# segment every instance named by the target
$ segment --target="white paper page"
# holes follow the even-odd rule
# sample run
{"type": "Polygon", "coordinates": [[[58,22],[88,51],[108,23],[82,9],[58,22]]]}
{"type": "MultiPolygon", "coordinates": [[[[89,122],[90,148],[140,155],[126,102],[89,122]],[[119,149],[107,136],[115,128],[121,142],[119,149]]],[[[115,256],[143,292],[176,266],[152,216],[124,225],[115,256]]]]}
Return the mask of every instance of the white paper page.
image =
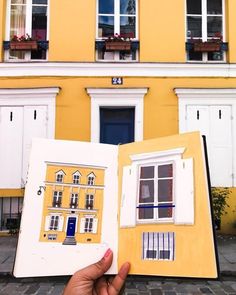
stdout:
{"type": "Polygon", "coordinates": [[[117,254],[118,240],[117,209],[118,205],[117,164],[118,147],[110,145],[84,142],[52,140],[44,139],[33,139],[27,183],[25,193],[21,225],[14,269],[14,276],[19,277],[50,276],[65,275],[69,275],[82,268],[101,259],[108,248],[112,249],[114,253],[113,263],[108,273],[117,273],[117,254]],[[102,221],[101,243],[78,243],[75,245],[66,245],[56,242],[39,242],[41,228],[44,193],[38,195],[39,186],[45,186],[46,166],[47,161],[51,162],[72,163],[82,165],[101,166],[106,167],[105,172],[102,221]]]}

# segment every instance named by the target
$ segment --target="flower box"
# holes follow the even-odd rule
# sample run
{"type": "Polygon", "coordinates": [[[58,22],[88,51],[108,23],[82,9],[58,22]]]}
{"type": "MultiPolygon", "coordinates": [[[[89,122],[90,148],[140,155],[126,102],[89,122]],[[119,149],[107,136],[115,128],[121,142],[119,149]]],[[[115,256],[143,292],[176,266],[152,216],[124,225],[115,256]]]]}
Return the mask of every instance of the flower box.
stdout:
{"type": "Polygon", "coordinates": [[[30,41],[10,41],[10,49],[13,50],[37,50],[38,48],[38,46],[37,41],[33,40],[28,40],[30,41]]]}
{"type": "Polygon", "coordinates": [[[217,52],[221,50],[221,43],[219,42],[197,42],[193,43],[193,50],[196,52],[217,52]]]}
{"type": "Polygon", "coordinates": [[[105,47],[106,51],[130,51],[131,49],[131,42],[129,41],[106,41],[105,43],[105,47]]]}

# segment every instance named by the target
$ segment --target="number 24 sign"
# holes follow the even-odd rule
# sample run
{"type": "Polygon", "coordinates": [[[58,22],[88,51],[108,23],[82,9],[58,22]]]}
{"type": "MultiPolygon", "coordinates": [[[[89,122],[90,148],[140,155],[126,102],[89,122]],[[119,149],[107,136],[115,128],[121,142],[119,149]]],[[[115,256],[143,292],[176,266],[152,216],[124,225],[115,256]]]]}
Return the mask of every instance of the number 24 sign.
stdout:
{"type": "Polygon", "coordinates": [[[123,83],[123,78],[121,77],[112,77],[112,85],[122,85],[123,83]]]}

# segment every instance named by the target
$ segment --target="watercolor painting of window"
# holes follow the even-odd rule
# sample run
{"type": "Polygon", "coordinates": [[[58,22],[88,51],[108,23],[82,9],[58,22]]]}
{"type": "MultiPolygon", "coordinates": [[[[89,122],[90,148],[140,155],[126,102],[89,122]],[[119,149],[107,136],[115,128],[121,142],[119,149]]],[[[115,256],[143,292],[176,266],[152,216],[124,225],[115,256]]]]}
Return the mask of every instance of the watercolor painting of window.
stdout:
{"type": "Polygon", "coordinates": [[[88,194],[86,196],[85,207],[86,209],[93,210],[94,206],[94,195],[88,194]]]}
{"type": "Polygon", "coordinates": [[[56,215],[52,215],[50,221],[49,230],[58,230],[59,222],[59,216],[56,215]]]}
{"type": "Polygon", "coordinates": [[[145,260],[174,260],[175,250],[175,233],[173,232],[146,232],[142,233],[142,259],[145,260]]]}
{"type": "Polygon", "coordinates": [[[165,164],[155,164],[147,166],[140,166],[139,178],[139,182],[138,209],[138,221],[151,221],[153,222],[158,221],[172,220],[173,218],[174,201],[173,198],[173,163],[167,163],[165,164]]]}
{"type": "Polygon", "coordinates": [[[80,179],[81,175],[79,171],[75,171],[77,172],[73,173],[73,184],[79,184],[80,183],[80,179]]]}
{"type": "Polygon", "coordinates": [[[63,182],[64,177],[65,173],[61,170],[57,172],[56,175],[56,182],[61,183],[63,182]]]}
{"type": "Polygon", "coordinates": [[[71,194],[70,203],[70,208],[77,208],[78,204],[78,193],[73,193],[71,194]]]}
{"type": "Polygon", "coordinates": [[[53,194],[53,198],[52,207],[57,207],[55,208],[60,207],[61,207],[62,199],[62,191],[54,191],[53,194]]]}
{"type": "Polygon", "coordinates": [[[87,183],[90,187],[91,186],[95,185],[95,175],[93,172],[91,173],[87,176],[87,183]]]}

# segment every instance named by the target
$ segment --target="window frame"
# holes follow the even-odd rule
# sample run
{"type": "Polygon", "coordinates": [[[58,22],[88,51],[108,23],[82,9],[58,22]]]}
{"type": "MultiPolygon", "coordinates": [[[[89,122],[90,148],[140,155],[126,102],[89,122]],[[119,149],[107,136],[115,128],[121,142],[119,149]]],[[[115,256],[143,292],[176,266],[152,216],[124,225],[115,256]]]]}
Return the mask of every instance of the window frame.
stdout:
{"type": "MultiPolygon", "coordinates": [[[[186,38],[186,42],[190,42],[188,41],[191,40],[191,35],[190,37],[186,36],[188,35],[188,16],[200,16],[202,21],[202,25],[201,28],[202,32],[202,36],[193,38],[194,39],[200,39],[204,42],[205,42],[213,38],[214,37],[207,37],[207,20],[208,16],[221,16],[222,18],[222,42],[226,42],[226,38],[225,17],[225,0],[221,0],[222,2],[222,14],[215,14],[217,15],[207,13],[207,1],[209,0],[201,0],[201,4],[202,8],[201,14],[188,14],[187,7],[187,0],[185,2],[185,16],[186,28],[185,32],[186,38]]],[[[226,62],[226,55],[225,51],[222,51],[222,56],[223,56],[222,60],[208,60],[208,53],[206,52],[202,52],[202,60],[189,60],[188,51],[186,53],[186,60],[191,63],[191,62],[198,63],[215,63],[217,62],[222,63],[226,62]]]]}
{"type": "Polygon", "coordinates": [[[85,217],[84,228],[84,233],[93,233],[94,221],[94,217],[85,217]],[[90,227],[91,224],[91,229],[90,227]]]}
{"type": "Polygon", "coordinates": [[[61,169],[59,172],[58,170],[55,174],[55,182],[58,183],[63,183],[64,182],[64,178],[65,174],[61,169]]]}
{"type": "MultiPolygon", "coordinates": [[[[47,7],[47,25],[46,40],[41,40],[44,41],[49,40],[49,26],[50,22],[49,18],[50,14],[50,0],[48,0],[47,4],[33,4],[33,0],[26,0],[25,7],[26,5],[26,16],[25,20],[26,20],[25,30],[27,35],[28,33],[31,37],[32,27],[32,16],[33,6],[38,6],[47,7]]],[[[30,50],[25,53],[25,58],[23,59],[10,59],[10,50],[4,50],[4,60],[10,62],[22,62],[33,61],[38,62],[36,61],[45,62],[48,60],[48,50],[46,50],[46,58],[44,59],[31,59],[31,52],[30,50]]],[[[11,1],[13,0],[7,0],[6,9],[6,20],[5,35],[5,39],[6,41],[10,41],[11,21],[11,1]]],[[[16,4],[13,5],[17,5],[17,2],[16,4]]]]}
{"type": "Polygon", "coordinates": [[[60,216],[58,215],[51,215],[50,217],[49,230],[58,231],[59,227],[60,216]]]}
{"type": "Polygon", "coordinates": [[[70,208],[74,208],[73,209],[78,207],[79,198],[79,194],[77,193],[71,193],[70,198],[70,208]]]}
{"type": "Polygon", "coordinates": [[[60,208],[62,203],[63,192],[59,190],[54,190],[53,193],[52,207],[56,208],[60,208]]]}
{"type": "Polygon", "coordinates": [[[93,210],[94,208],[94,200],[95,202],[94,194],[86,194],[85,199],[85,208],[89,210],[93,210]]]}

